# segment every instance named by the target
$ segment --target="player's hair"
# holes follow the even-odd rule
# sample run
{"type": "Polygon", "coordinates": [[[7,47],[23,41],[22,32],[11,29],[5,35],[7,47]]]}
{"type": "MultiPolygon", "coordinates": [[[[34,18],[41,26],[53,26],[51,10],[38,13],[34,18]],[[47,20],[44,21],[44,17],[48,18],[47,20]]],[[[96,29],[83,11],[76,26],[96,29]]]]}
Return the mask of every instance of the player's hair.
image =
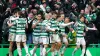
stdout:
{"type": "Polygon", "coordinates": [[[80,20],[83,16],[85,18],[84,14],[80,14],[79,17],[80,20]]]}
{"type": "Polygon", "coordinates": [[[20,9],[19,8],[15,8],[13,9],[12,10],[13,15],[14,14],[20,11],[20,9]]]}
{"type": "Polygon", "coordinates": [[[65,17],[65,19],[69,19],[69,21],[70,21],[69,17],[65,17]]]}

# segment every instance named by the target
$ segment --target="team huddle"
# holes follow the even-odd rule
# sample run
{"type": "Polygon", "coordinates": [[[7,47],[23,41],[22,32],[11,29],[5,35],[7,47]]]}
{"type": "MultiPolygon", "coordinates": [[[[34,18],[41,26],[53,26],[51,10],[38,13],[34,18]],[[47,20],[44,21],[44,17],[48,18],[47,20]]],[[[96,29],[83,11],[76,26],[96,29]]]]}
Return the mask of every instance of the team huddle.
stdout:
{"type": "MultiPolygon", "coordinates": [[[[81,44],[82,46],[82,52],[81,56],[84,56],[85,52],[86,44],[84,37],[85,35],[85,31],[92,30],[96,30],[96,28],[95,27],[91,28],[87,27],[84,22],[85,20],[85,18],[83,14],[81,14],[79,15],[79,19],[75,22],[71,22],[69,18],[64,16],[64,14],[63,13],[58,16],[56,12],[49,13],[45,13],[45,19],[42,19],[42,15],[40,13],[36,15],[35,19],[26,18],[22,17],[22,15],[20,11],[15,11],[13,15],[9,17],[9,21],[7,23],[10,28],[9,29],[9,36],[8,41],[10,42],[9,51],[9,56],[13,56],[12,51],[13,42],[16,42],[18,54],[20,56],[22,56],[21,49],[21,42],[24,47],[26,52],[26,56],[37,56],[36,53],[37,48],[39,45],[40,49],[40,56],[47,56],[49,52],[51,52],[51,56],[59,55],[60,56],[64,56],[64,52],[66,51],[66,47],[67,48],[69,43],[68,43],[69,41],[68,34],[70,34],[65,32],[65,27],[68,27],[69,28],[69,32],[73,33],[71,34],[76,33],[75,35],[76,39],[76,48],[73,50],[72,55],[73,56],[74,56],[75,53],[78,49],[78,47],[79,49],[81,44]],[[33,21],[32,24],[31,28],[33,29],[32,35],[33,39],[32,39],[33,41],[34,47],[29,53],[28,51],[28,47],[26,43],[27,39],[25,29],[29,28],[28,24],[26,23],[29,22],[30,22],[33,21]],[[49,44],[51,44],[51,47],[48,51],[47,48],[49,44]],[[61,45],[64,43],[64,46],[61,45]]],[[[30,14],[28,16],[34,15],[32,13],[28,13],[30,14]]]]}

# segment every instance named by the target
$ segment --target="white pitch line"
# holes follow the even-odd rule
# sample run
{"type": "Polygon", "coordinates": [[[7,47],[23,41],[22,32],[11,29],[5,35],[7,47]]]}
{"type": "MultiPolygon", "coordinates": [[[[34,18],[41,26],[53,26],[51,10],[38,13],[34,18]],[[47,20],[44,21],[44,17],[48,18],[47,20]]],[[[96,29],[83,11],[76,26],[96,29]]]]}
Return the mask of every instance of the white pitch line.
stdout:
{"type": "Polygon", "coordinates": [[[92,56],[89,50],[87,48],[86,53],[87,56],[92,56]]]}

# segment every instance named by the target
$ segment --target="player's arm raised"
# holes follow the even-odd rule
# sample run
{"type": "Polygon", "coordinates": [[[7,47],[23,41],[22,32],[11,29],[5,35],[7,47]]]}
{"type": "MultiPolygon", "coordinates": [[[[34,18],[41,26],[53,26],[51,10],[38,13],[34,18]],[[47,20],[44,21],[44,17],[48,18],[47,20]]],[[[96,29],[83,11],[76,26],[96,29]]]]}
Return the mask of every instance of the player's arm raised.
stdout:
{"type": "Polygon", "coordinates": [[[60,24],[58,25],[64,27],[65,27],[69,25],[74,24],[74,22],[69,22],[71,23],[68,23],[64,24],[66,23],[60,24]]]}

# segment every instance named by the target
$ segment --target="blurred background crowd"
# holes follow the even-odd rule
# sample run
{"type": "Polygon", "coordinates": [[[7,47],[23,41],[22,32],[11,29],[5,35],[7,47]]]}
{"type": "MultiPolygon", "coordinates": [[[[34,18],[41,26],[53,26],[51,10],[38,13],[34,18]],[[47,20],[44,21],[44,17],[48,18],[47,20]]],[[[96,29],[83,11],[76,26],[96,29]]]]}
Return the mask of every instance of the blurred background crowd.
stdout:
{"type": "Polygon", "coordinates": [[[68,18],[72,21],[76,21],[78,17],[79,14],[85,14],[85,18],[86,17],[88,22],[88,26],[90,27],[94,26],[91,24],[94,24],[96,26],[97,30],[95,31],[89,31],[89,32],[86,37],[85,37],[87,41],[93,43],[91,44],[96,44],[100,43],[100,0],[0,0],[0,27],[1,25],[0,30],[0,44],[3,43],[1,44],[6,44],[10,43],[8,41],[8,37],[7,33],[4,34],[6,35],[2,37],[2,36],[4,33],[2,35],[2,29],[6,28],[1,26],[3,26],[3,24],[4,20],[10,16],[11,16],[14,9],[18,7],[19,8],[20,8],[25,17],[28,17],[28,15],[31,11],[32,12],[34,17],[38,14],[36,13],[43,13],[43,11],[40,7],[41,3],[46,10],[46,13],[52,13],[50,12],[54,11],[58,13],[58,15],[64,13],[65,17],[70,17],[68,18]],[[92,19],[89,18],[91,17],[92,19]],[[91,16],[88,16],[89,15],[91,16]]]}

